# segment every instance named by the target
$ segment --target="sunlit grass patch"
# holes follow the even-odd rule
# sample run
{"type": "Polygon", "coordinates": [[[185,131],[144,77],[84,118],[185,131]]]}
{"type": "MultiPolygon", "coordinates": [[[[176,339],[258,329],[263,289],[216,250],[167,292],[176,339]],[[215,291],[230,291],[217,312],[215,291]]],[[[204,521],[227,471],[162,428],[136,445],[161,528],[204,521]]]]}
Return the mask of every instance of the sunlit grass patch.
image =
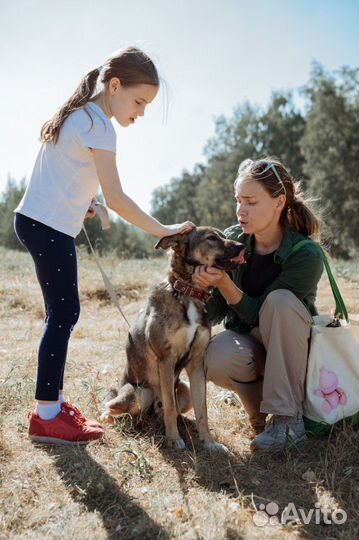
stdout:
{"type": "MultiPolygon", "coordinates": [[[[25,253],[0,250],[0,310],[2,326],[0,337],[0,538],[34,538],[83,540],[132,539],[254,539],[335,538],[339,540],[356,540],[359,517],[359,432],[348,426],[332,432],[330,437],[311,439],[300,448],[265,456],[253,454],[250,449],[251,434],[245,412],[239,401],[212,384],[208,384],[209,425],[214,437],[230,449],[231,455],[211,454],[200,447],[192,410],[179,420],[179,430],[187,445],[184,452],[167,449],[165,442],[163,425],[148,415],[135,419],[125,415],[106,427],[104,441],[81,448],[32,445],[27,436],[27,416],[33,407],[38,342],[41,336],[44,317],[42,300],[30,257],[25,253]],[[276,502],[281,512],[290,501],[307,510],[327,504],[345,509],[349,520],[342,526],[295,523],[285,526],[279,524],[258,527],[253,520],[261,505],[276,502]]],[[[104,292],[101,276],[92,258],[82,249],[79,255],[79,279],[82,304],[81,316],[70,341],[65,386],[68,398],[90,417],[97,417],[109,388],[118,383],[124,364],[127,326],[104,292]]],[[[167,263],[166,258],[144,261],[122,261],[109,255],[100,260],[121,296],[120,302],[130,322],[144,305],[149,287],[163,278],[167,263]]],[[[335,261],[339,284],[350,311],[358,311],[358,281],[355,275],[355,265],[335,261]]],[[[333,303],[324,277],[319,292],[321,310],[330,310],[333,303]]]]}

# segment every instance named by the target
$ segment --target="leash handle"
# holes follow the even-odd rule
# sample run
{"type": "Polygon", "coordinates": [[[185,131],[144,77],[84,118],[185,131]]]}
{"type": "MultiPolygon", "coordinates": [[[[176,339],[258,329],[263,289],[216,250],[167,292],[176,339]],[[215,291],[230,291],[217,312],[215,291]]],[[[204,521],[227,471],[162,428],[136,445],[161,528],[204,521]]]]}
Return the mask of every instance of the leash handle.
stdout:
{"type": "Polygon", "coordinates": [[[106,230],[110,228],[111,227],[108,210],[107,209],[104,205],[96,201],[91,203],[90,208],[92,208],[100,218],[102,230],[106,230]]]}

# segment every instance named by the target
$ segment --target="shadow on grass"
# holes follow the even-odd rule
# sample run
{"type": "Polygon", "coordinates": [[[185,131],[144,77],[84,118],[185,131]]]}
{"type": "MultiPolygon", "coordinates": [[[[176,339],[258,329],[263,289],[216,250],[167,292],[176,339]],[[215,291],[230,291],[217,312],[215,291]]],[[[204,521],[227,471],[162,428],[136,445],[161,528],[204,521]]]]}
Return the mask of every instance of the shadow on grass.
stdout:
{"type": "MultiPolygon", "coordinates": [[[[195,517],[192,511],[193,500],[191,496],[187,496],[190,485],[187,478],[188,474],[194,471],[196,474],[196,480],[203,486],[209,488],[205,480],[205,470],[202,478],[197,477],[199,464],[198,457],[195,452],[195,446],[200,447],[199,440],[193,440],[197,435],[195,421],[187,418],[180,417],[179,424],[180,433],[182,437],[186,442],[187,448],[191,448],[192,452],[189,451],[177,450],[166,447],[163,422],[153,414],[147,414],[141,417],[130,420],[128,416],[117,424],[119,432],[127,437],[135,436],[137,440],[139,435],[143,435],[144,440],[151,439],[155,441],[164,459],[176,469],[183,497],[182,502],[186,509],[186,513],[193,540],[201,540],[212,537],[203,536],[203,534],[198,528],[198,518],[195,517]]],[[[239,531],[229,526],[223,532],[222,540],[243,540],[247,537],[241,535],[239,531]]],[[[205,520],[206,507],[203,507],[203,519],[205,520]]]]}
{"type": "MultiPolygon", "coordinates": [[[[109,475],[107,471],[92,458],[87,451],[86,447],[79,447],[53,446],[44,448],[52,458],[61,478],[72,498],[86,507],[89,512],[97,512],[101,517],[109,540],[141,539],[150,540],[159,539],[164,540],[170,538],[168,532],[155,522],[148,515],[136,502],[123,492],[117,482],[109,475]]],[[[92,536],[89,531],[84,531],[84,539],[92,536]]]]}
{"type": "MultiPolygon", "coordinates": [[[[299,523],[287,523],[287,531],[296,529],[309,538],[333,538],[345,540],[357,538],[357,530],[359,519],[359,455],[356,449],[359,443],[359,432],[351,427],[336,430],[330,437],[310,437],[305,444],[298,447],[270,453],[252,453],[247,445],[249,441],[246,436],[242,452],[220,453],[211,453],[201,447],[194,421],[185,417],[179,417],[179,431],[187,446],[187,452],[166,448],[165,444],[158,446],[163,458],[176,468],[184,499],[191,485],[188,481],[189,471],[196,482],[205,489],[223,494],[238,502],[254,515],[257,510],[265,510],[268,503],[276,503],[278,510],[276,517],[280,520],[283,511],[291,502],[294,514],[298,511],[299,523]],[[330,514],[325,514],[326,509],[333,505],[343,510],[348,514],[345,523],[337,524],[330,514]],[[307,514],[313,509],[309,523],[305,523],[299,511],[301,508],[307,514]],[[309,477],[304,475],[309,472],[309,477]]],[[[136,432],[154,436],[159,441],[163,440],[164,430],[160,423],[145,419],[135,425],[136,432]]],[[[234,537],[230,525],[224,538],[241,540],[241,533],[237,530],[234,537]]],[[[259,538],[261,528],[257,527],[259,538]]]]}

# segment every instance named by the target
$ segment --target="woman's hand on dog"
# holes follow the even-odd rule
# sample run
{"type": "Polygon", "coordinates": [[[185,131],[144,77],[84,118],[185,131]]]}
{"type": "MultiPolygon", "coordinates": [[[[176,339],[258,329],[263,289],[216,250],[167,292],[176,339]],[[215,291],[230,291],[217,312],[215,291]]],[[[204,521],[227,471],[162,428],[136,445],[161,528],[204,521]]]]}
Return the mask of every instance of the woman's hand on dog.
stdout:
{"type": "Polygon", "coordinates": [[[218,288],[222,295],[229,304],[237,304],[243,299],[243,292],[236,286],[227,273],[214,267],[204,266],[197,266],[193,274],[192,279],[194,284],[203,289],[207,289],[207,287],[214,287],[218,288]]]}
{"type": "Polygon", "coordinates": [[[192,279],[193,283],[201,288],[205,289],[209,287],[214,287],[218,288],[226,284],[230,279],[228,275],[225,271],[218,269],[214,267],[201,265],[196,267],[193,274],[192,279]]]}

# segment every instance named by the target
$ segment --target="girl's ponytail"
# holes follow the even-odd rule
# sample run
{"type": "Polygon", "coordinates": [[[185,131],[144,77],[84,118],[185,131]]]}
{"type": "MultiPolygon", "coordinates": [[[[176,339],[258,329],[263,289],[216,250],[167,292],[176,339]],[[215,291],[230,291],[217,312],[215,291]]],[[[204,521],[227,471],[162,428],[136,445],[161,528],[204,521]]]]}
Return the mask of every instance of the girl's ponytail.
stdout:
{"type": "Polygon", "coordinates": [[[40,141],[44,143],[53,142],[55,145],[58,140],[61,126],[69,115],[74,111],[88,102],[92,96],[96,86],[96,84],[101,68],[96,68],[88,73],[81,81],[78,87],[74,93],[65,103],[55,115],[42,126],[40,134],[40,141]]]}

